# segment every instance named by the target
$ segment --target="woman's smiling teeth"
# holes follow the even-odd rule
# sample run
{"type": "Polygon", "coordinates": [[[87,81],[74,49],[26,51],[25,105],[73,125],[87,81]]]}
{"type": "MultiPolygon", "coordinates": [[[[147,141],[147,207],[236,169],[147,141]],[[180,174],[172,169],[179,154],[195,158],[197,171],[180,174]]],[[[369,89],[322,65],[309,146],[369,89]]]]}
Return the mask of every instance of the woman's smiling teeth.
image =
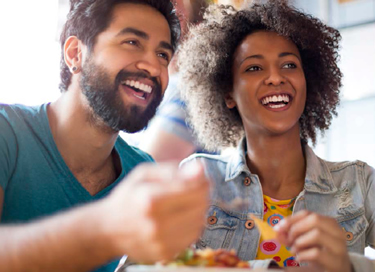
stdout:
{"type": "Polygon", "coordinates": [[[135,92],[133,95],[140,99],[145,100],[147,95],[151,93],[152,91],[152,87],[138,81],[132,80],[128,80],[120,82],[122,85],[126,85],[130,87],[139,94],[138,96],[135,92]]]}
{"type": "Polygon", "coordinates": [[[263,105],[272,108],[279,108],[283,107],[289,103],[290,99],[289,95],[285,94],[281,94],[283,95],[274,95],[268,96],[262,99],[261,102],[263,105]]]}

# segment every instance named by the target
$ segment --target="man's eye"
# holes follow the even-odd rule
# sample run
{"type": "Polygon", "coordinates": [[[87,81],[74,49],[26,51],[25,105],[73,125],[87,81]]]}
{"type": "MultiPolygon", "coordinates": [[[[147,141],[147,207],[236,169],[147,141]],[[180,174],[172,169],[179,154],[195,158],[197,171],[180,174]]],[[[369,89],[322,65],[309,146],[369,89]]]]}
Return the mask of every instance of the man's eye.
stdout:
{"type": "Polygon", "coordinates": [[[255,71],[259,71],[262,69],[258,66],[252,66],[248,68],[247,67],[246,71],[250,71],[251,72],[255,71]]]}
{"type": "Polygon", "coordinates": [[[292,63],[288,63],[284,65],[283,68],[292,69],[297,68],[296,64],[292,63]]]}
{"type": "Polygon", "coordinates": [[[166,53],[159,53],[157,54],[159,58],[160,57],[164,59],[168,62],[169,62],[170,58],[168,54],[166,53]]]}
{"type": "Polygon", "coordinates": [[[122,43],[124,43],[137,46],[139,44],[137,40],[127,40],[122,43]]]}

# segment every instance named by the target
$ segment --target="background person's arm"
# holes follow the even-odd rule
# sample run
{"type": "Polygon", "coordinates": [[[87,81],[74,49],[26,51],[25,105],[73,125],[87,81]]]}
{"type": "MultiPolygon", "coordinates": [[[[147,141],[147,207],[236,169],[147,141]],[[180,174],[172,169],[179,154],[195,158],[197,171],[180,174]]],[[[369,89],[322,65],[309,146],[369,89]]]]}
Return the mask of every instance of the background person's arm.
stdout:
{"type": "Polygon", "coordinates": [[[153,130],[145,140],[141,143],[140,148],[151,155],[155,161],[159,162],[166,161],[181,161],[196,151],[196,145],[191,142],[187,141],[175,134],[160,129],[158,130],[153,130]]]}
{"type": "Polygon", "coordinates": [[[150,165],[146,164],[140,166],[131,173],[127,177],[107,198],[57,215],[27,224],[17,225],[6,225],[0,226],[0,258],[1,270],[9,272],[28,271],[50,272],[67,271],[88,271],[113,259],[119,258],[123,255],[128,255],[134,261],[150,262],[172,258],[175,254],[187,247],[199,237],[204,225],[204,217],[208,204],[208,183],[200,166],[186,171],[177,170],[177,167],[169,165],[150,165]]]}
{"type": "Polygon", "coordinates": [[[168,161],[181,161],[199,149],[201,149],[198,144],[192,130],[187,123],[186,108],[185,104],[181,99],[179,89],[177,88],[178,76],[174,75],[171,79],[170,85],[166,91],[162,102],[156,114],[143,134],[142,139],[139,144],[140,148],[151,155],[157,162],[168,161]]]}

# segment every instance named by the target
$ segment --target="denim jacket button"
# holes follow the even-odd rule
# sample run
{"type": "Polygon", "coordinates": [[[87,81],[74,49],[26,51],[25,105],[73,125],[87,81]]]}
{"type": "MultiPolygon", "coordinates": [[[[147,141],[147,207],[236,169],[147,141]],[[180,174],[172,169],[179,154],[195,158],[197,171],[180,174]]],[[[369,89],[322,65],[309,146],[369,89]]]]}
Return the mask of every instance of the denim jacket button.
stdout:
{"type": "Polygon", "coordinates": [[[347,232],[345,233],[346,239],[347,241],[351,241],[353,239],[353,235],[352,232],[347,232]]]}
{"type": "Polygon", "coordinates": [[[254,226],[254,221],[252,220],[247,220],[245,223],[245,225],[246,229],[250,229],[249,230],[253,228],[254,226]]]}
{"type": "Polygon", "coordinates": [[[247,176],[244,180],[244,184],[245,186],[249,186],[251,182],[251,179],[248,177],[247,176]]]}
{"type": "Polygon", "coordinates": [[[215,216],[209,216],[207,220],[207,223],[211,225],[212,225],[216,224],[217,220],[217,217],[215,216]]]}

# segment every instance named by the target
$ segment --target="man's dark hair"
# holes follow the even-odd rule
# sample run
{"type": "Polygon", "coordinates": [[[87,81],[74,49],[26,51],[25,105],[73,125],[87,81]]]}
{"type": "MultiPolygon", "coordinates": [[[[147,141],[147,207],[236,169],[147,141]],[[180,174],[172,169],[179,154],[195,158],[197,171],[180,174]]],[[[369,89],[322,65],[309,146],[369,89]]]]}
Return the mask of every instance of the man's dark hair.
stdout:
{"type": "Polygon", "coordinates": [[[190,29],[190,34],[179,50],[179,68],[182,80],[181,91],[186,100],[190,121],[200,141],[207,150],[215,150],[230,146],[235,146],[244,135],[244,127],[237,108],[228,109],[225,103],[225,97],[232,92],[233,82],[232,66],[234,53],[239,44],[249,35],[257,31],[269,31],[274,32],[292,41],[298,48],[301,56],[307,87],[307,97],[304,111],[299,120],[301,139],[305,141],[310,140],[315,144],[318,131],[324,132],[330,126],[333,115],[336,115],[336,107],[339,102],[339,92],[342,74],[337,64],[339,56],[338,51],[341,37],[339,31],[324,24],[319,20],[288,5],[285,0],[273,0],[263,4],[254,4],[242,10],[237,11],[231,6],[210,6],[205,15],[206,20],[201,24],[190,29]]]}
{"type": "Polygon", "coordinates": [[[59,86],[61,92],[65,92],[70,84],[72,75],[64,60],[64,44],[68,37],[75,36],[87,46],[89,51],[91,51],[95,44],[98,35],[109,27],[112,19],[112,13],[115,6],[122,3],[133,3],[151,6],[161,13],[166,19],[169,25],[171,33],[171,40],[173,51],[175,51],[179,40],[181,31],[180,27],[180,23],[172,2],[169,0],[71,0],[70,6],[70,10],[67,16],[67,20],[63,28],[60,39],[62,51],[62,54],[60,64],[60,72],[61,82],[59,86]]]}

